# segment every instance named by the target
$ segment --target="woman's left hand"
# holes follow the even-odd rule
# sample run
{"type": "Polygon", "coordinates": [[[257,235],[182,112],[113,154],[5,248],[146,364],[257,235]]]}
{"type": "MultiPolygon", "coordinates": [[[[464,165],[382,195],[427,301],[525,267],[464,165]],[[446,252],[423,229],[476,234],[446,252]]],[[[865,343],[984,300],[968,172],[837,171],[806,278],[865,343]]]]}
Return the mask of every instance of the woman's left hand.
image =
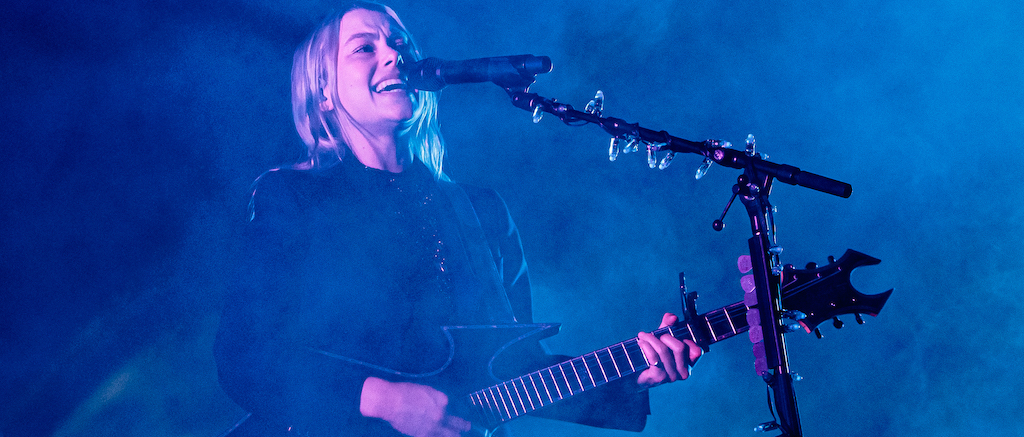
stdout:
{"type": "MultiPolygon", "coordinates": [[[[638,343],[648,360],[649,368],[640,373],[637,383],[643,388],[648,388],[668,382],[672,382],[688,378],[692,367],[702,354],[702,350],[690,339],[680,340],[669,334],[665,334],[658,338],[647,332],[639,332],[638,337],[638,343]]],[[[667,312],[663,317],[660,327],[666,327],[678,322],[678,316],[667,312]]]]}

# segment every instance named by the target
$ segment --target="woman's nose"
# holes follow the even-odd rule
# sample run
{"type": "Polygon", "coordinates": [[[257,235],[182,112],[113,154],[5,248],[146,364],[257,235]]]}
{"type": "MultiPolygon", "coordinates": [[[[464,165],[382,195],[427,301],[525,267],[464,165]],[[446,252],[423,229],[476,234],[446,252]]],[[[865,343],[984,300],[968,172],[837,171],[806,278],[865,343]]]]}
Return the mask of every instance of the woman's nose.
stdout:
{"type": "Polygon", "coordinates": [[[384,48],[385,61],[384,65],[387,66],[393,63],[397,66],[402,65],[404,61],[402,55],[396,50],[395,50],[389,46],[385,50],[384,48]]]}

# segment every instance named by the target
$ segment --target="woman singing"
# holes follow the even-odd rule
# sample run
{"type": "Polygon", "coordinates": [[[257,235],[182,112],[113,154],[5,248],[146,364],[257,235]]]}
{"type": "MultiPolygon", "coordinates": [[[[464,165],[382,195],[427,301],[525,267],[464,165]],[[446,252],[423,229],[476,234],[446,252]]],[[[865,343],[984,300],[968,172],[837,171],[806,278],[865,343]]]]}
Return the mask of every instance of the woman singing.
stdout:
{"type": "MultiPolygon", "coordinates": [[[[254,185],[249,219],[241,244],[239,278],[226,303],[215,350],[223,389],[252,416],[232,435],[457,436],[474,428],[476,419],[456,406],[462,387],[486,376],[470,370],[445,368],[453,349],[442,326],[533,324],[529,281],[519,235],[503,201],[494,191],[453,183],[442,172],[444,145],[436,119],[437,93],[408,89],[399,66],[420,59],[419,50],[395,13],[386,6],[362,1],[349,3],[322,23],[296,51],[291,78],[294,123],[309,152],[302,162],[266,172],[254,185]]],[[[642,430],[648,413],[646,387],[686,378],[701,350],[691,342],[639,333],[639,342],[650,369],[537,411],[539,415],[601,427],[642,430]]],[[[528,341],[516,355],[537,368],[552,362],[537,342],[528,341]]],[[[661,326],[675,322],[675,316],[666,315],[661,326]]],[[[480,350],[486,358],[495,351],[480,350]]]]}

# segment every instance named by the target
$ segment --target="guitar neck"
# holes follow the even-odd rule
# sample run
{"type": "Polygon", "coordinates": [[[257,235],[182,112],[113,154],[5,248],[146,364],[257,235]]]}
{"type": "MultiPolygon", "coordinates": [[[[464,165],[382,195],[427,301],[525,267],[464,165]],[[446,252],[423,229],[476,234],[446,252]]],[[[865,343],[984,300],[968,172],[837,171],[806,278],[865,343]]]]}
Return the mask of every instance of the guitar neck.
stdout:
{"type": "MultiPolygon", "coordinates": [[[[467,404],[477,408],[480,417],[493,427],[556,402],[598,387],[649,368],[648,362],[638,343],[636,337],[486,388],[467,395],[467,404]]],[[[749,326],[746,319],[746,306],[742,303],[737,303],[700,315],[696,319],[661,328],[653,332],[657,337],[668,334],[680,339],[690,339],[703,348],[748,330],[749,326]]]]}

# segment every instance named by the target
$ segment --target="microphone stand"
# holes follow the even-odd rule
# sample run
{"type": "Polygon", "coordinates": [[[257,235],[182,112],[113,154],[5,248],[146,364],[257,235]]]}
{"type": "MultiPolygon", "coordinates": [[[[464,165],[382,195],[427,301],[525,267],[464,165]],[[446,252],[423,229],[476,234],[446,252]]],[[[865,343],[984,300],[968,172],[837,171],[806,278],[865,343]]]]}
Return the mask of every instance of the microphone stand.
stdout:
{"type": "Polygon", "coordinates": [[[568,125],[597,124],[613,137],[609,158],[614,160],[618,153],[618,140],[626,141],[626,148],[646,145],[650,167],[665,168],[676,153],[691,153],[705,156],[705,162],[697,177],[713,162],[724,166],[744,170],[733,187],[733,195],[720,219],[714,222],[713,227],[717,232],[725,228],[722,220],[735,198],[739,196],[749,216],[752,236],[748,241],[756,291],[745,298],[750,326],[749,337],[754,344],[755,370],[766,382],[774,394],[774,407],[778,414],[778,422],[768,422],[756,427],[760,431],[781,430],[781,437],[801,437],[802,433],[793,382],[795,376],[790,372],[784,336],[790,325],[785,319],[799,320],[803,316],[796,312],[787,312],[782,308],[781,283],[782,266],[778,258],[782,250],[776,243],[773,209],[768,199],[774,180],[809,188],[845,198],[853,193],[849,184],[801,170],[793,166],[769,162],[756,152],[753,137],[748,137],[746,151],[730,149],[718,140],[695,142],[675,137],[664,131],[654,131],[620,119],[601,116],[604,95],[600,91],[584,112],[529,92],[527,87],[505,87],[516,107],[533,112],[536,123],[544,113],[553,114],[568,125]],[[656,153],[664,151],[668,152],[659,164],[656,153]]]}
{"type": "Polygon", "coordinates": [[[778,422],[768,422],[756,428],[764,431],[779,428],[783,436],[802,437],[795,392],[793,388],[794,376],[790,371],[784,335],[786,331],[783,317],[793,317],[784,313],[780,286],[782,267],[778,257],[782,250],[775,242],[775,230],[772,213],[773,209],[768,198],[770,193],[773,176],[756,170],[755,166],[749,165],[733,187],[733,192],[739,195],[749,217],[752,235],[748,242],[755,288],[756,302],[746,302],[749,307],[753,303],[757,306],[748,310],[747,318],[751,328],[749,333],[755,359],[755,369],[773,391],[778,422]]]}

